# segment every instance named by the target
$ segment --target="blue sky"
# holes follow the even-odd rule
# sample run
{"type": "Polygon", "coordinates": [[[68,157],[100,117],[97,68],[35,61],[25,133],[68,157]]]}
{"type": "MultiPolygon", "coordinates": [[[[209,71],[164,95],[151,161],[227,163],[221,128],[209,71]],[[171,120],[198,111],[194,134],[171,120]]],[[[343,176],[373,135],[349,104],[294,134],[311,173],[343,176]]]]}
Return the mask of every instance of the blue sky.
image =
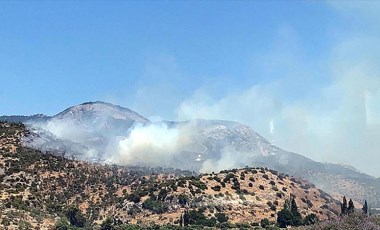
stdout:
{"type": "Polygon", "coordinates": [[[128,107],[151,119],[166,119],[181,120],[199,118],[236,120],[251,126],[256,131],[285,149],[303,154],[316,160],[350,164],[370,174],[380,176],[378,167],[380,130],[379,106],[380,100],[380,49],[379,2],[372,1],[141,1],[0,1],[0,77],[2,84],[0,91],[0,114],[30,114],[41,113],[53,115],[70,106],[87,101],[103,100],[128,107]]]}
{"type": "MultiPolygon", "coordinates": [[[[277,73],[267,70],[257,70],[252,64],[253,59],[265,55],[270,48],[281,42],[277,40],[280,28],[288,26],[300,31],[304,48],[309,59],[319,59],[322,51],[328,49],[332,38],[328,32],[334,24],[339,24],[338,19],[329,6],[315,2],[277,2],[273,1],[241,2],[207,2],[183,1],[151,2],[96,1],[8,2],[2,1],[0,9],[0,52],[0,76],[8,85],[0,91],[0,114],[28,114],[39,113],[54,114],[68,106],[91,100],[110,100],[128,107],[134,107],[136,96],[141,88],[152,88],[157,84],[167,86],[171,92],[163,95],[169,97],[174,93],[179,100],[175,102],[164,102],[166,110],[172,110],[180,100],[189,96],[198,88],[207,84],[215,84],[214,92],[218,97],[221,89],[239,90],[247,85],[279,77],[277,73]],[[253,70],[260,72],[254,76],[250,75],[253,70]]],[[[147,105],[146,111],[139,111],[148,115],[162,114],[154,106],[150,110],[147,105]]],[[[278,44],[286,48],[287,44],[278,44]]],[[[173,116],[167,113],[161,116],[173,116]]]]}

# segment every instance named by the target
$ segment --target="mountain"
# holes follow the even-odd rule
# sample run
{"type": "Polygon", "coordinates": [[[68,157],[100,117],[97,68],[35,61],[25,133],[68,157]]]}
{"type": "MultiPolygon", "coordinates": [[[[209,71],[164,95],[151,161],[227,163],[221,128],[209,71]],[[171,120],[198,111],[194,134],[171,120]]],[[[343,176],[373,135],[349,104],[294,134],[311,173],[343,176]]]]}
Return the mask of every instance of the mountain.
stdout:
{"type": "Polygon", "coordinates": [[[125,165],[136,165],[172,167],[195,171],[208,172],[247,166],[268,167],[287,174],[305,178],[324,190],[333,194],[337,197],[345,195],[361,203],[365,198],[374,206],[380,206],[380,180],[343,165],[316,162],[299,154],[286,151],[272,144],[249,127],[238,122],[215,120],[196,120],[180,122],[170,121],[152,122],[133,111],[122,107],[102,102],[89,102],[69,108],[62,112],[43,121],[31,119],[26,122],[32,130],[32,134],[23,140],[28,146],[46,151],[50,151],[79,159],[96,162],[106,162],[125,165]]]}
{"type": "Polygon", "coordinates": [[[109,122],[119,121],[123,121],[129,123],[133,123],[135,122],[146,123],[150,121],[137,113],[129,109],[116,105],[109,103],[98,101],[95,102],[87,102],[79,105],[73,106],[63,111],[52,117],[52,119],[56,119],[63,120],[68,119],[75,120],[79,125],[88,124],[94,125],[104,123],[102,124],[114,129],[109,122]]]}
{"type": "MultiPolygon", "coordinates": [[[[247,165],[252,166],[273,168],[272,169],[309,180],[320,188],[334,195],[339,199],[344,195],[352,198],[361,203],[366,199],[374,206],[380,206],[380,179],[362,173],[351,166],[317,162],[310,159],[299,154],[286,151],[272,144],[255,132],[249,127],[235,122],[223,121],[198,120],[190,122],[195,124],[195,133],[192,144],[187,147],[189,153],[193,153],[193,157],[197,156],[199,160],[197,169],[201,169],[205,167],[204,161],[208,162],[209,171],[213,169],[217,171],[223,169],[223,167],[243,167],[247,165]]],[[[187,160],[186,166],[189,167],[191,161],[187,160]]]]}
{"type": "Polygon", "coordinates": [[[0,117],[0,121],[11,122],[16,122],[14,123],[22,122],[26,122],[30,120],[37,121],[44,121],[48,119],[50,117],[42,114],[34,114],[36,115],[27,116],[19,115],[1,116],[0,117]]]}
{"type": "Polygon", "coordinates": [[[89,160],[95,161],[102,160],[102,154],[107,151],[114,137],[125,135],[130,128],[137,124],[148,124],[149,120],[129,109],[118,106],[108,103],[96,101],[98,102],[87,102],[79,105],[73,106],[55,115],[44,120],[38,119],[29,119],[24,123],[33,128],[33,134],[25,141],[29,146],[46,151],[51,151],[62,154],[66,153],[71,156],[75,156],[83,159],[84,155],[89,160]]]}
{"type": "MultiPolygon", "coordinates": [[[[113,225],[139,224],[143,230],[158,225],[179,225],[184,214],[189,211],[195,224],[206,226],[245,228],[257,225],[264,217],[275,222],[276,214],[290,197],[294,197],[302,217],[314,213],[322,220],[336,217],[339,212],[339,206],[336,200],[307,181],[288,176],[273,170],[249,167],[240,169],[226,170],[216,173],[198,174],[188,171],[173,169],[137,167],[127,167],[118,165],[98,164],[69,159],[49,153],[44,153],[22,145],[22,138],[31,134],[22,124],[8,123],[0,123],[0,194],[0,229],[53,229],[53,225],[67,223],[66,215],[70,221],[75,220],[77,225],[86,223],[88,229],[99,229],[99,224],[111,216],[113,225]]],[[[131,229],[121,227],[117,229],[131,229]]]]}

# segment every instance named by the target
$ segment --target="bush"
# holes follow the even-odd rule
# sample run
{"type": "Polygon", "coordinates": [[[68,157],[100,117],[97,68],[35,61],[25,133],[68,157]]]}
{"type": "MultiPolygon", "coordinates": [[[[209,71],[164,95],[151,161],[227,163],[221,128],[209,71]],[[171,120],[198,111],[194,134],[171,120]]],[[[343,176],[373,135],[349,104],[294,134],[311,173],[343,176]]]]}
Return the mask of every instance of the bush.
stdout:
{"type": "Polygon", "coordinates": [[[116,228],[113,226],[113,222],[111,218],[107,217],[102,223],[100,229],[101,230],[113,230],[116,228]]]}
{"type": "Polygon", "coordinates": [[[165,212],[169,209],[168,208],[167,204],[163,203],[162,201],[151,198],[149,198],[142,203],[142,207],[145,209],[147,209],[155,213],[160,214],[165,212]]]}
{"type": "Polygon", "coordinates": [[[283,197],[283,193],[281,192],[277,192],[276,195],[278,198],[282,198],[283,197]]]}
{"type": "Polygon", "coordinates": [[[276,211],[276,206],[270,201],[268,201],[267,204],[270,208],[272,211],[276,211]]]}
{"type": "Polygon", "coordinates": [[[228,182],[229,182],[231,178],[236,178],[236,176],[232,173],[228,173],[223,180],[223,182],[227,183],[228,182]]]}
{"type": "Polygon", "coordinates": [[[319,220],[317,216],[313,213],[311,214],[310,214],[305,217],[304,224],[307,225],[311,225],[316,224],[319,220]]]}
{"type": "Polygon", "coordinates": [[[183,218],[184,218],[184,222],[185,226],[192,225],[199,225],[203,226],[214,227],[216,223],[216,219],[212,217],[213,218],[207,219],[206,217],[201,210],[195,211],[197,210],[189,210],[191,211],[186,211],[183,218]]]}
{"type": "Polygon", "coordinates": [[[213,187],[210,187],[215,191],[220,191],[221,190],[221,186],[217,185],[213,187]]]}
{"type": "Polygon", "coordinates": [[[288,210],[286,209],[282,209],[282,210],[278,212],[277,217],[277,222],[280,228],[287,228],[285,227],[289,226],[293,225],[293,217],[292,213],[288,210]]]}
{"type": "Polygon", "coordinates": [[[141,200],[141,199],[140,195],[136,193],[131,193],[133,194],[128,194],[127,199],[129,201],[131,201],[135,203],[139,203],[141,200]]]}
{"type": "Polygon", "coordinates": [[[66,213],[66,215],[71,225],[73,225],[77,227],[84,227],[86,220],[81,212],[78,207],[69,207],[69,208],[66,213]]]}
{"type": "Polygon", "coordinates": [[[270,223],[268,219],[266,218],[265,218],[261,220],[260,223],[261,227],[264,228],[265,228],[270,225],[270,223]]]}
{"type": "Polygon", "coordinates": [[[216,213],[215,216],[219,223],[223,223],[228,221],[228,217],[223,213],[216,213]]]}
{"type": "Polygon", "coordinates": [[[55,230],[68,230],[72,228],[70,226],[67,219],[65,218],[60,219],[58,222],[57,221],[54,227],[55,230]]]}
{"type": "Polygon", "coordinates": [[[188,198],[185,194],[181,194],[178,196],[178,200],[179,204],[183,206],[187,204],[188,198]]]}

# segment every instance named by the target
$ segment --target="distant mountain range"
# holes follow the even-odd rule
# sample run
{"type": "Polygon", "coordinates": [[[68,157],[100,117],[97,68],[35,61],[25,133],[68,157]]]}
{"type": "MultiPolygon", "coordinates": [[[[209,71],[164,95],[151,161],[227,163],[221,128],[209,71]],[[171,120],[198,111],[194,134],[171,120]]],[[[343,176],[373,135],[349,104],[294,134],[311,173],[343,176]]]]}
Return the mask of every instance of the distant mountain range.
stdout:
{"type": "Polygon", "coordinates": [[[41,114],[37,114],[29,116],[19,115],[12,115],[6,116],[8,115],[0,116],[0,121],[13,122],[17,123],[22,122],[20,123],[26,122],[30,120],[35,120],[33,121],[40,120],[46,120],[51,117],[41,114]]]}
{"type": "Polygon", "coordinates": [[[380,179],[362,173],[353,168],[342,165],[316,162],[299,154],[286,151],[272,144],[255,132],[248,126],[236,122],[215,120],[196,120],[181,122],[168,121],[152,122],[132,110],[103,102],[88,102],[67,109],[51,117],[43,115],[23,116],[1,116],[0,120],[26,123],[33,131],[33,135],[24,142],[33,147],[91,161],[115,163],[115,159],[108,154],[112,152],[120,151],[120,141],[126,145],[126,151],[137,151],[140,147],[131,142],[132,137],[141,142],[147,143],[149,148],[144,148],[142,155],[126,155],[121,162],[128,164],[129,160],[137,164],[153,164],[197,171],[217,171],[225,168],[250,166],[265,167],[309,180],[320,188],[334,195],[345,195],[361,202],[366,199],[374,206],[380,207],[380,179]],[[162,144],[157,161],[154,156],[146,154],[147,149],[155,153],[156,147],[147,141],[157,141],[162,144]],[[174,135],[175,147],[161,136],[174,135]],[[150,131],[149,127],[153,127],[153,134],[149,136],[144,136],[146,130],[150,131]],[[164,155],[165,149],[173,153],[164,155]],[[148,137],[154,140],[146,140],[148,137]]]}

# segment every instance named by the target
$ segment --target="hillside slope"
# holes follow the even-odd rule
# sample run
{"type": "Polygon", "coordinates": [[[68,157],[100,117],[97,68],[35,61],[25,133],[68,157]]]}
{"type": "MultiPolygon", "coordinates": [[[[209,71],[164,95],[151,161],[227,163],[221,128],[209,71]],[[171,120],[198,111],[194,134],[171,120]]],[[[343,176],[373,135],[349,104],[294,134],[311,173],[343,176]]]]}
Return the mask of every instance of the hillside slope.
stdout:
{"type": "Polygon", "coordinates": [[[172,169],[132,167],[125,167],[113,165],[103,165],[71,160],[51,154],[43,154],[39,151],[21,146],[21,138],[30,134],[23,124],[0,123],[0,163],[1,167],[0,176],[0,228],[15,229],[21,224],[31,226],[35,229],[49,229],[62,217],[64,212],[72,205],[78,206],[85,216],[89,224],[99,224],[107,217],[111,216],[119,223],[136,223],[147,226],[153,223],[178,225],[181,215],[187,210],[195,210],[203,213],[211,222],[216,215],[225,214],[231,224],[236,223],[257,223],[263,218],[275,219],[276,214],[291,194],[295,197],[302,214],[315,213],[322,219],[333,217],[338,213],[338,205],[334,199],[308,182],[281,174],[275,171],[262,168],[248,168],[223,171],[216,173],[196,175],[191,172],[172,169]]]}
{"type": "Polygon", "coordinates": [[[92,162],[110,162],[126,165],[130,164],[135,165],[140,162],[144,165],[182,168],[181,169],[204,172],[217,171],[229,168],[244,167],[248,165],[259,167],[266,167],[289,174],[305,178],[315,184],[320,188],[338,197],[344,195],[349,196],[361,204],[366,198],[373,207],[380,207],[380,179],[362,173],[352,168],[336,164],[323,163],[314,161],[299,154],[286,151],[272,144],[257,133],[250,127],[237,122],[217,120],[194,120],[182,122],[152,122],[133,111],[129,109],[103,102],[89,102],[71,107],[45,121],[37,120],[30,120],[26,123],[30,124],[35,135],[27,141],[30,147],[61,154],[92,162]],[[136,149],[134,157],[138,156],[142,149],[138,146],[134,145],[135,140],[139,141],[143,140],[148,144],[146,156],[132,162],[125,155],[136,149]],[[152,162],[143,162],[155,158],[149,153],[157,147],[162,147],[156,140],[156,136],[163,137],[174,136],[173,140],[164,139],[166,147],[158,150],[163,154],[152,162]],[[120,154],[121,140],[125,140],[127,150],[120,154]],[[129,140],[132,131],[138,131],[134,140],[129,140]],[[149,135],[150,131],[155,131],[154,135],[149,135]],[[149,136],[140,137],[141,133],[149,136]]]}
{"type": "Polygon", "coordinates": [[[45,119],[32,119],[25,122],[30,125],[34,135],[30,135],[25,141],[29,147],[52,152],[88,161],[101,163],[108,162],[124,165],[141,163],[141,165],[171,167],[204,172],[217,171],[227,168],[244,167],[248,165],[259,167],[267,167],[282,172],[305,178],[336,197],[345,195],[361,203],[366,199],[374,207],[380,207],[380,179],[362,173],[350,167],[334,164],[316,162],[299,154],[286,151],[270,143],[248,126],[236,122],[215,120],[196,120],[181,122],[152,122],[135,112],[129,109],[103,102],[89,102],[71,107],[52,117],[45,119]],[[150,160],[157,161],[157,158],[150,158],[151,150],[159,151],[161,161],[157,162],[147,161],[150,160]],[[143,141],[150,146],[146,147],[133,143],[137,141],[143,141]],[[165,149],[162,143],[157,143],[157,138],[164,138],[165,149]],[[135,140],[129,140],[132,131],[135,135],[135,140]],[[145,151],[145,155],[141,159],[137,158],[145,151]],[[149,135],[151,130],[154,135],[149,135]],[[149,136],[139,137],[146,134],[149,136]],[[172,140],[167,139],[174,136],[172,140]],[[156,149],[157,145],[160,149],[156,149]]]}

